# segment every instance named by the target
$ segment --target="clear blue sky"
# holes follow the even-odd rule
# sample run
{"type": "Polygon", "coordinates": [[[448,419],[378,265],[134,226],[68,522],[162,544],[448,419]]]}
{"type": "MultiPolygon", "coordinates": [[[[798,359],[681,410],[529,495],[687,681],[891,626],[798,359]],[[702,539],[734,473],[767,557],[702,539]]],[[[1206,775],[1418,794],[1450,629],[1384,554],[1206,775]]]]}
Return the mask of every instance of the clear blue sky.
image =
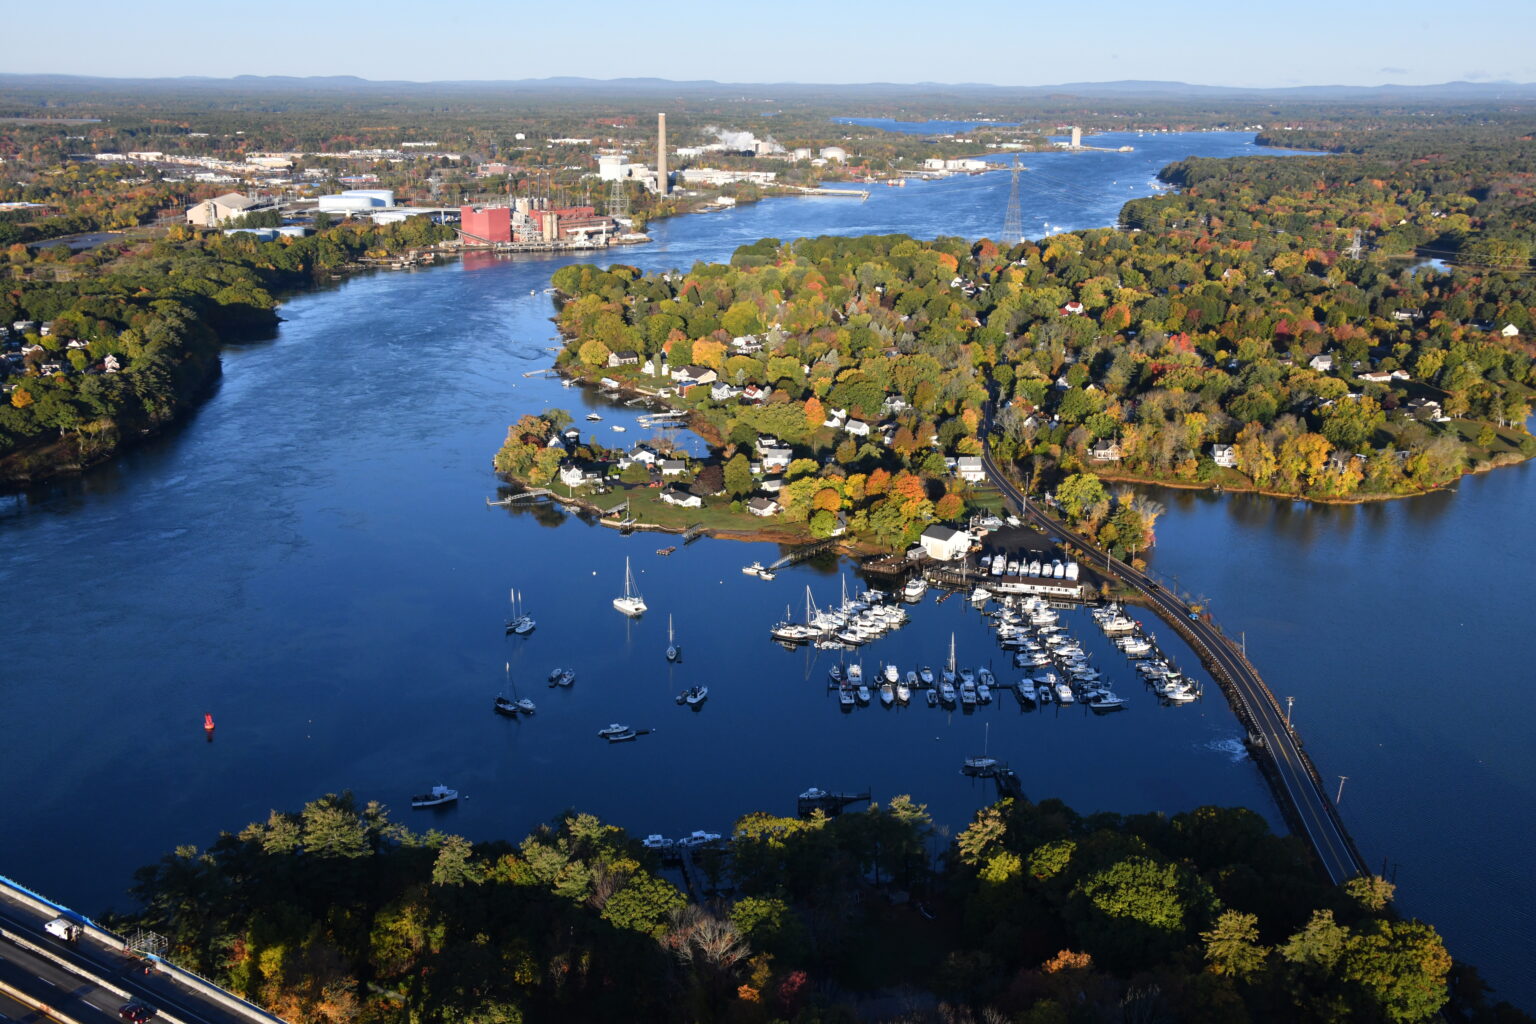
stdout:
{"type": "Polygon", "coordinates": [[[1013,86],[1141,78],[1239,86],[1422,84],[1456,80],[1536,81],[1536,0],[1275,0],[1087,0],[1046,5],[1015,0],[832,2],[793,0],[742,3],[687,0],[595,0],[566,4],[512,0],[464,0],[434,5],[417,0],[340,4],[271,0],[240,5],[204,0],[13,0],[0,4],[9,44],[0,56],[0,71],[69,73],[121,77],[345,74],[374,79],[489,80],[574,75],[597,78],[640,76],[737,82],[978,82],[1013,86]]]}

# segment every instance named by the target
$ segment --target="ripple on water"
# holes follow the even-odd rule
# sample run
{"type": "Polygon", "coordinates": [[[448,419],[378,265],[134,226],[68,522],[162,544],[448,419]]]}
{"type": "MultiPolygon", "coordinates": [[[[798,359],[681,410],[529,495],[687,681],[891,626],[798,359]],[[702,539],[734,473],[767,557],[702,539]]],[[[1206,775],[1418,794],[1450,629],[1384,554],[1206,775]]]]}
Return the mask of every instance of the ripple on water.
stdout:
{"type": "Polygon", "coordinates": [[[1202,749],[1226,756],[1230,763],[1237,764],[1249,759],[1249,755],[1245,745],[1240,738],[1230,737],[1226,738],[1211,740],[1202,745],[1202,749]]]}

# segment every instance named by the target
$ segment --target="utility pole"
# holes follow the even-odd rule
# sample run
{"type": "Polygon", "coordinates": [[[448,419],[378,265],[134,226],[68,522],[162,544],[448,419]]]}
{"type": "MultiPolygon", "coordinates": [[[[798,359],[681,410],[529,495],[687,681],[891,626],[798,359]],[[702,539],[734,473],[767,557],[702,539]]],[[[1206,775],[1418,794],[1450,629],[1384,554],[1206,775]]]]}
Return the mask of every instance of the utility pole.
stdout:
{"type": "Polygon", "coordinates": [[[1286,720],[1287,729],[1291,731],[1292,725],[1292,709],[1295,697],[1289,696],[1285,698],[1287,703],[1286,720]]]}
{"type": "Polygon", "coordinates": [[[1335,802],[1337,806],[1341,802],[1344,785],[1348,777],[1340,775],[1339,777],[1339,785],[1335,802]]]}

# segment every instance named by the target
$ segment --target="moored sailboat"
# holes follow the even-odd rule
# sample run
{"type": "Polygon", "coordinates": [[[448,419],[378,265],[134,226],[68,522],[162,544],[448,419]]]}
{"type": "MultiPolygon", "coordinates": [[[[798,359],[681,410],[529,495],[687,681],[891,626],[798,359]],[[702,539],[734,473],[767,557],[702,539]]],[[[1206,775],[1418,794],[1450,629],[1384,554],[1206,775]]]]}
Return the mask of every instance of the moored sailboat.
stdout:
{"type": "Polygon", "coordinates": [[[613,599],[613,606],[622,613],[631,617],[638,617],[646,611],[647,607],[636,586],[633,577],[629,559],[626,556],[625,581],[624,595],[613,599]]]}

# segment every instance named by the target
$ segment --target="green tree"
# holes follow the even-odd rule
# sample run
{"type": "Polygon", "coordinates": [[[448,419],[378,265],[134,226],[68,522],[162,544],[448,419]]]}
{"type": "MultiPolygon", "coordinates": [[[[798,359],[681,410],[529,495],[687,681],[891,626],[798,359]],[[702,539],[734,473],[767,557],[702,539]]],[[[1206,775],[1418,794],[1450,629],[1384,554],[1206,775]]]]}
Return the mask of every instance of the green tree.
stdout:
{"type": "Polygon", "coordinates": [[[1205,957],[1214,973],[1233,977],[1241,981],[1249,979],[1263,969],[1268,953],[1267,948],[1259,944],[1258,919],[1256,915],[1229,910],[1222,913],[1211,930],[1200,933],[1205,945],[1205,957]]]}
{"type": "Polygon", "coordinates": [[[735,498],[740,498],[749,494],[756,488],[749,462],[744,454],[738,453],[726,462],[724,470],[724,485],[728,494],[735,498]]]}

